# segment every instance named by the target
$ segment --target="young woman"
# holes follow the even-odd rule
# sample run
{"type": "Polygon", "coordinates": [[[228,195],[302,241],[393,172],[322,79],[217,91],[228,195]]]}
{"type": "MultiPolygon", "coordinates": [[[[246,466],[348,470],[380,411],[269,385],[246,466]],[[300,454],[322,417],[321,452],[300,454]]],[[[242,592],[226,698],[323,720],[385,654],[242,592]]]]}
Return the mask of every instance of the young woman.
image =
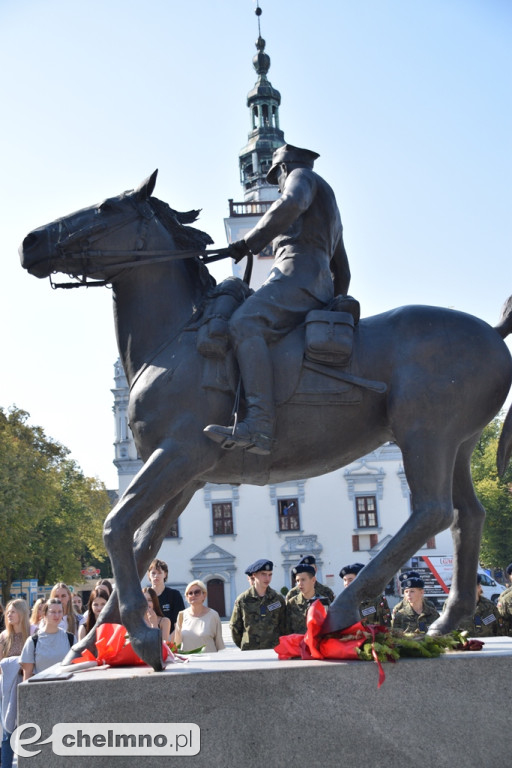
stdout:
{"type": "Polygon", "coordinates": [[[63,615],[60,628],[72,633],[77,637],[78,631],[79,621],[73,609],[71,592],[66,584],[62,582],[58,582],[52,589],[50,594],[50,598],[56,598],[62,603],[63,615]]]}
{"type": "Polygon", "coordinates": [[[47,599],[42,598],[38,598],[35,602],[33,606],[31,616],[30,615],[31,634],[38,630],[42,619],[43,609],[47,599]]]}
{"type": "Polygon", "coordinates": [[[88,603],[85,623],[81,624],[79,628],[79,632],[78,636],[79,640],[86,636],[95,624],[99,615],[106,604],[110,596],[108,590],[104,587],[98,587],[91,592],[88,603]]]}
{"type": "Polygon", "coordinates": [[[0,697],[5,696],[5,702],[13,702],[9,716],[11,720],[7,719],[7,707],[2,707],[2,711],[6,716],[6,720],[2,718],[3,734],[1,752],[1,760],[2,768],[11,768],[13,761],[13,752],[10,745],[10,741],[16,716],[16,687],[20,680],[19,667],[17,660],[30,633],[29,605],[22,599],[14,599],[7,604],[5,612],[6,628],[0,635],[0,668],[2,676],[0,697]]]}
{"type": "Polygon", "coordinates": [[[7,604],[5,612],[6,628],[0,635],[0,659],[7,657],[20,655],[26,640],[30,633],[30,623],[28,606],[25,600],[21,599],[14,599],[7,604]]]}
{"type": "Polygon", "coordinates": [[[204,606],[204,602],[207,596],[207,590],[205,585],[202,581],[196,580],[188,584],[185,594],[190,607],[179,613],[175,629],[171,636],[171,640],[178,646],[182,643],[182,650],[187,651],[192,650],[201,646],[205,646],[205,652],[216,652],[225,648],[222,636],[222,628],[219,615],[215,610],[204,606]]]}
{"type": "Polygon", "coordinates": [[[163,642],[166,642],[169,638],[171,627],[171,622],[169,618],[165,617],[161,609],[158,597],[154,589],[150,587],[142,589],[147,601],[148,607],[145,617],[145,620],[148,625],[154,628],[160,628],[163,642]]]}
{"type": "Polygon", "coordinates": [[[44,627],[27,639],[21,653],[20,664],[23,670],[23,681],[27,680],[34,675],[63,660],[74,640],[74,635],[60,628],[60,624],[64,616],[62,602],[56,598],[49,598],[43,609],[43,617],[44,627]]]}

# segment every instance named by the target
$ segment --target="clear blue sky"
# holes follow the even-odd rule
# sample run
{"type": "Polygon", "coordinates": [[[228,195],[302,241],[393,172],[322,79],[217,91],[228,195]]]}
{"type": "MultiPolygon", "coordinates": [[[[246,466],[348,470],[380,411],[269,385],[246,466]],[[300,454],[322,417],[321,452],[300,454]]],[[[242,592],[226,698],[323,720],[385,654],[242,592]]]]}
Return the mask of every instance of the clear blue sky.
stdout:
{"type": "MultiPolygon", "coordinates": [[[[203,208],[199,226],[210,233],[219,247],[225,244],[223,223],[229,198],[241,199],[237,153],[246,141],[250,120],[244,99],[257,78],[251,64],[258,27],[252,0],[0,0],[1,138],[1,238],[3,272],[0,284],[1,340],[0,406],[15,404],[31,413],[31,420],[68,447],[85,472],[117,487],[112,448],[114,433],[112,410],[113,363],[117,357],[109,289],[58,292],[20,270],[17,248],[26,233],[34,227],[134,186],[159,167],[156,195],[178,209],[203,208]]],[[[351,289],[366,316],[406,303],[426,303],[454,307],[496,323],[502,302],[512,291],[511,231],[512,129],[512,3],[504,0],[263,0],[262,30],[272,62],[269,78],[282,95],[281,122],[287,141],[319,151],[318,171],[328,179],[337,194],[353,276],[351,289]]]]}

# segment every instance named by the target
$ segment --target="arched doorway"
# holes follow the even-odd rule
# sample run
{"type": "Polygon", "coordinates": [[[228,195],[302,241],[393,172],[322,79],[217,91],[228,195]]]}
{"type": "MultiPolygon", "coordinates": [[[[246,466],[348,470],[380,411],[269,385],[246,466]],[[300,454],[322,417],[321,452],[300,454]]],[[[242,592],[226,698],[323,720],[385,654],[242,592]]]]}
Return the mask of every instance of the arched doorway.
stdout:
{"type": "Polygon", "coordinates": [[[216,610],[220,617],[225,617],[226,615],[225,606],[224,583],[221,579],[215,578],[207,581],[207,592],[208,606],[213,609],[216,610]]]}

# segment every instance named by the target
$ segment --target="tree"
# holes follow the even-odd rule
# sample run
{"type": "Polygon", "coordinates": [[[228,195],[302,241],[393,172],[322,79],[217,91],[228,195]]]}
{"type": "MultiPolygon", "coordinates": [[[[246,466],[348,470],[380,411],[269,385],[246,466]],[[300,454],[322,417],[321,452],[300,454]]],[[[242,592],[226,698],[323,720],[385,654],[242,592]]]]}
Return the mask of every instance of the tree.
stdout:
{"type": "Polygon", "coordinates": [[[482,564],[488,567],[505,569],[512,559],[512,466],[508,466],[504,475],[500,480],[498,476],[496,465],[497,447],[503,420],[497,416],[484,430],[475,448],[472,458],[472,474],[476,492],[487,513],[483,533],[480,559],[482,564]]]}
{"type": "Polygon", "coordinates": [[[68,458],[69,450],[46,436],[42,427],[28,425],[29,414],[13,406],[6,413],[0,407],[0,542],[0,578],[2,582],[2,599],[9,600],[12,580],[26,577],[39,578],[40,583],[51,583],[59,580],[76,581],[80,580],[80,570],[89,559],[107,557],[100,537],[104,519],[110,508],[109,498],[103,485],[98,481],[85,477],[76,463],[68,458]]]}

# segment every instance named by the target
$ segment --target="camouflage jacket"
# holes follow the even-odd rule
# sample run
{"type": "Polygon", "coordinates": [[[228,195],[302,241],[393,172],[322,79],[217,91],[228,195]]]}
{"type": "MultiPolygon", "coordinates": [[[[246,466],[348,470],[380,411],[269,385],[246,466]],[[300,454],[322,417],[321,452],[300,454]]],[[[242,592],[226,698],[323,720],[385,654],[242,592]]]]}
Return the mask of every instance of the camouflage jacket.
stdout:
{"type": "Polygon", "coordinates": [[[280,636],[286,634],[286,606],[283,596],[268,586],[265,595],[260,597],[253,586],[240,595],[236,599],[231,618],[230,625],[233,641],[242,650],[253,650],[273,648],[278,644],[280,636]]]}
{"type": "Polygon", "coordinates": [[[385,595],[379,595],[378,597],[362,601],[359,607],[360,616],[362,624],[379,624],[389,627],[391,624],[391,613],[385,595]]]}
{"type": "MultiPolygon", "coordinates": [[[[329,604],[334,601],[335,597],[334,592],[328,587],[324,585],[317,581],[315,585],[315,594],[317,594],[321,597],[327,598],[329,604]]],[[[296,586],[289,590],[286,596],[286,602],[288,603],[291,599],[296,597],[297,595],[301,594],[299,588],[296,586]]]]}
{"type": "Polygon", "coordinates": [[[439,612],[430,604],[429,606],[424,599],[421,613],[417,614],[408,602],[404,602],[401,608],[393,612],[392,627],[398,629],[408,632],[414,632],[416,631],[425,632],[432,623],[439,617],[439,612]]]}
{"type": "Polygon", "coordinates": [[[505,635],[512,636],[512,586],[500,594],[497,606],[498,612],[501,618],[502,626],[502,633],[505,635]]]}
{"type": "Polygon", "coordinates": [[[299,590],[299,594],[292,597],[286,604],[287,614],[287,634],[304,634],[306,631],[306,626],[307,612],[309,608],[315,600],[320,599],[323,605],[327,608],[331,601],[326,597],[316,592],[313,598],[309,599],[305,598],[299,590]]]}
{"type": "Polygon", "coordinates": [[[501,629],[501,620],[496,605],[486,598],[482,596],[477,602],[475,612],[473,618],[465,618],[459,624],[458,629],[468,632],[471,637],[488,637],[502,634],[501,629]]]}
{"type": "MultiPolygon", "coordinates": [[[[393,618],[396,612],[402,609],[405,604],[405,600],[403,599],[402,599],[395,605],[392,611],[392,618],[393,618]]],[[[424,605],[434,610],[438,610],[437,609],[434,603],[426,598],[424,598],[424,602],[423,600],[424,605]]]]}

